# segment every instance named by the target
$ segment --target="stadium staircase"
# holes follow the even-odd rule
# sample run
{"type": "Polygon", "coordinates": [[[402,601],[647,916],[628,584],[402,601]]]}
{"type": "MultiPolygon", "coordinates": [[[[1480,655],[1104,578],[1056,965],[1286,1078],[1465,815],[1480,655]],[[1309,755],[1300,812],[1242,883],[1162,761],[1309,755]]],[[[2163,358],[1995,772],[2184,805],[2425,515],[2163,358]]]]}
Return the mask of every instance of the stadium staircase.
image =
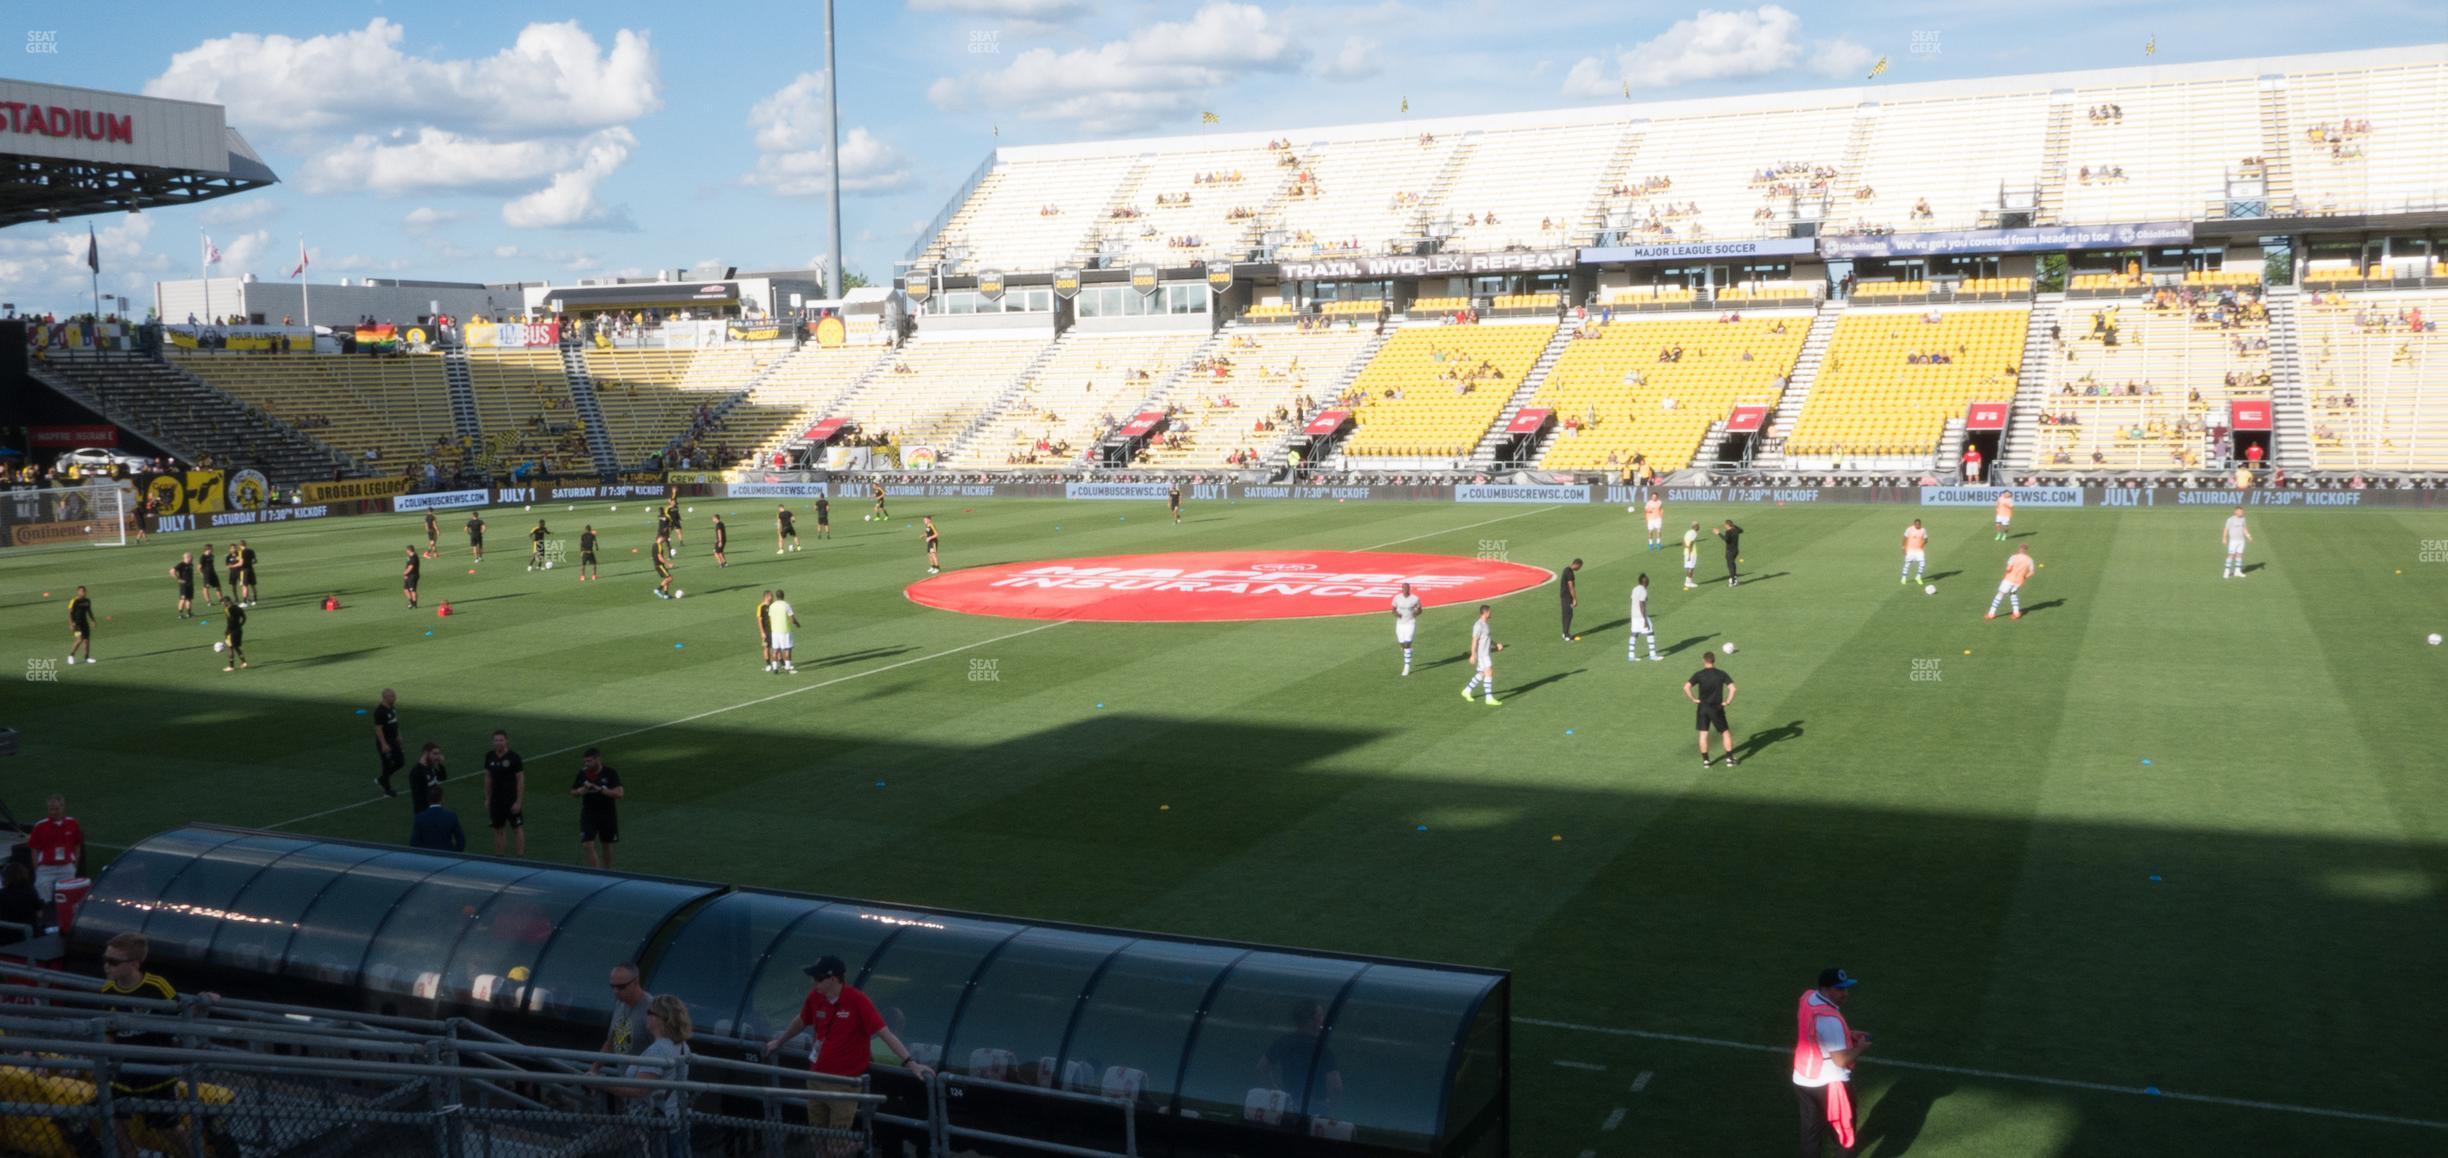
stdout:
{"type": "Polygon", "coordinates": [[[2293,285],[2271,285],[2264,290],[2264,302],[2270,316],[2269,330],[2272,415],[2271,458],[2276,467],[2300,476],[2313,469],[2310,420],[2303,376],[2300,345],[2299,290],[2293,285]]]}
{"type": "Polygon", "coordinates": [[[788,427],[779,443],[758,448],[753,461],[764,463],[775,453],[784,453],[794,462],[810,447],[804,433],[817,422],[829,416],[846,400],[857,395],[880,374],[888,373],[899,347],[889,345],[882,348],[872,363],[834,395],[804,408],[788,427]]]}
{"type": "Polygon", "coordinates": [[[1232,332],[1232,327],[1226,326],[1217,329],[1202,343],[1184,356],[1162,381],[1158,382],[1140,402],[1127,410],[1117,411],[1117,416],[1126,421],[1135,414],[1166,407],[1171,397],[1189,377],[1192,364],[1215,357],[1229,340],[1226,335],[1232,332]]]}
{"type": "Polygon", "coordinates": [[[1033,383],[1062,346],[1062,341],[1046,343],[1037,355],[1006,382],[1000,392],[957,435],[946,441],[942,461],[948,464],[960,464],[964,462],[962,455],[970,449],[970,444],[992,427],[995,421],[1020,399],[1028,386],[1033,383]]]}
{"type": "MultiPolygon", "coordinates": [[[[1556,324],[1552,336],[1528,372],[1524,374],[1516,390],[1475,448],[1469,461],[1469,468],[1476,471],[1495,470],[1498,453],[1506,440],[1505,429],[1522,409],[1527,406],[1544,384],[1550,370],[1572,341],[1577,320],[1567,317],[1556,324]]],[[[1536,462],[1556,433],[1552,428],[1535,445],[1525,463],[1536,462]]]]}
{"type": "MultiPolygon", "coordinates": [[[[800,347],[767,362],[756,370],[739,389],[710,406],[706,430],[715,429],[730,412],[749,401],[755,389],[800,352],[800,347]]],[[[689,430],[683,430],[672,435],[663,446],[666,462],[692,436],[689,430]]]]}
{"type": "Polygon", "coordinates": [[[2051,382],[2050,371],[2055,361],[2048,331],[2060,319],[2065,293],[2038,293],[2034,301],[2007,426],[1993,460],[1998,469],[2033,470],[2038,446],[2037,426],[2041,412],[2045,409],[2051,382]]]}
{"type": "Polygon", "coordinates": [[[574,411],[583,423],[585,436],[595,468],[600,474],[612,474],[622,469],[593,382],[586,365],[584,346],[564,343],[559,350],[574,411]]]}
{"type": "Polygon", "coordinates": [[[1417,239],[1426,236],[1430,224],[1442,217],[1451,216],[1446,201],[1459,176],[1467,167],[1477,148],[1474,132],[1459,143],[1430,184],[1404,236],[1395,239],[1398,251],[1417,239]]]}
{"type": "Polygon", "coordinates": [[[1288,465],[1291,442],[1318,413],[1344,406],[1344,399],[1359,376],[1393,335],[1394,328],[1388,327],[1374,334],[1340,371],[1330,389],[1314,395],[1320,403],[1307,413],[1296,414],[1293,421],[1282,425],[1281,431],[1261,456],[1261,465],[1270,472],[1276,472],[1288,465]]]}
{"type": "Polygon", "coordinates": [[[1822,221],[1833,216],[1827,206],[1838,192],[1850,193],[1861,186],[1861,179],[1881,117],[1881,109],[1875,105],[1865,105],[1857,108],[1837,168],[1837,175],[1819,196],[1822,221]]]}
{"type": "Polygon", "coordinates": [[[269,417],[188,372],[155,358],[53,350],[29,366],[35,380],[191,464],[208,456],[226,468],[257,468],[278,484],[327,479],[335,465],[351,476],[364,474],[360,461],[269,417]]]}
{"type": "Polygon", "coordinates": [[[1846,304],[1843,300],[1831,298],[1818,304],[1810,329],[1778,406],[1771,416],[1763,443],[1754,455],[1754,469],[1772,471],[1783,469],[1782,447],[1787,435],[1796,423],[1846,304]]]}
{"type": "Polygon", "coordinates": [[[482,429],[474,394],[473,382],[465,350],[454,348],[444,352],[443,357],[446,383],[448,388],[455,432],[473,446],[481,443],[482,429]]]}
{"type": "Polygon", "coordinates": [[[1960,415],[1946,420],[1941,429],[1937,447],[1930,466],[1931,473],[1943,478],[1950,472],[1959,469],[1967,437],[1964,418],[1960,415]]]}
{"type": "Polygon", "coordinates": [[[2293,136],[2289,129],[2286,89],[2265,83],[2260,91],[2261,121],[2263,131],[2264,195],[2268,213],[2272,216],[2291,216],[2295,198],[2291,163],[2293,136]]]}
{"type": "Polygon", "coordinates": [[[2057,224],[2062,213],[2074,112],[2074,94],[2069,91],[2053,94],[2045,134],[2039,192],[2034,215],[2034,225],[2057,224]]]}
{"type": "Polygon", "coordinates": [[[1115,211],[1131,206],[1146,178],[1151,167],[1147,157],[1143,156],[1134,162],[1105,204],[1099,208],[1087,232],[1075,247],[1071,263],[1076,268],[1102,268],[1103,242],[1108,227],[1116,225],[1135,226],[1138,222],[1118,221],[1113,215],[1115,211]]]}
{"type": "Polygon", "coordinates": [[[1609,234],[1609,215],[1615,187],[1631,185],[1635,178],[1632,169],[1639,157],[1644,134],[1641,123],[1630,125],[1618,143],[1602,173],[1591,207],[1584,217],[1583,228],[1578,237],[1582,244],[1598,244],[1609,234]]]}

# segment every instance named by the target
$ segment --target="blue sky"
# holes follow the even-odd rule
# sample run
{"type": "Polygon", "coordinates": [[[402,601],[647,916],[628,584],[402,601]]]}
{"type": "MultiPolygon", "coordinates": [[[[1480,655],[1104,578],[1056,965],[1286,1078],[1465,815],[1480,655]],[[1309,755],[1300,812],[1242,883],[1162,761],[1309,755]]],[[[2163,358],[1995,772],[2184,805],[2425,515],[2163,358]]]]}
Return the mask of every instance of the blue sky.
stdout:
{"type": "MultiPolygon", "coordinates": [[[[12,56],[6,77],[219,102],[284,183],[206,207],[0,229],[0,290],[24,309],[86,309],[85,220],[102,230],[105,292],[148,301],[155,279],[196,276],[199,230],[209,231],[228,257],[219,273],[284,277],[303,238],[318,282],[363,275],[471,280],[556,279],[691,266],[798,267],[824,256],[821,23],[815,4],[787,6],[784,17],[745,16],[719,6],[605,1],[584,6],[349,4],[182,5],[104,0],[13,13],[7,41],[49,31],[56,52],[12,56]]],[[[1413,117],[1560,107],[1657,99],[1857,84],[1877,56],[1891,58],[1890,82],[2140,64],[2154,35],[2160,62],[2431,43],[2448,38],[2448,9],[2429,3],[2179,5],[2068,0],[2043,7],[1978,0],[1909,0],[1876,8],[1793,2],[1745,7],[1474,0],[1315,0],[1301,4],[1130,0],[842,0],[839,7],[847,265],[879,281],[960,182],[994,146],[1193,131],[1210,109],[1232,130],[1393,119],[1407,97],[1413,117]]]]}

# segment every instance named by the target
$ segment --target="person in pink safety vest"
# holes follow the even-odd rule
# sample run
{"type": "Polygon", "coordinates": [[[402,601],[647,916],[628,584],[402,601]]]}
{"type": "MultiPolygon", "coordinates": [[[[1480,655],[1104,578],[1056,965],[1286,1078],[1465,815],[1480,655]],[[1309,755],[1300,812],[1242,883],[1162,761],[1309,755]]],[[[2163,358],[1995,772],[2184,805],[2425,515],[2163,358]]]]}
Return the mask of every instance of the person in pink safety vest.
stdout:
{"type": "Polygon", "coordinates": [[[1842,1010],[1858,980],[1839,967],[1822,970],[1817,985],[1800,996],[1797,1003],[1792,1078],[1800,1110],[1800,1158],[1843,1158],[1853,1153],[1856,1140],[1850,1085],[1851,1068],[1871,1040],[1868,1034],[1851,1030],[1842,1010]],[[1835,1143],[1831,1150],[1825,1146],[1830,1135],[1835,1143]]]}

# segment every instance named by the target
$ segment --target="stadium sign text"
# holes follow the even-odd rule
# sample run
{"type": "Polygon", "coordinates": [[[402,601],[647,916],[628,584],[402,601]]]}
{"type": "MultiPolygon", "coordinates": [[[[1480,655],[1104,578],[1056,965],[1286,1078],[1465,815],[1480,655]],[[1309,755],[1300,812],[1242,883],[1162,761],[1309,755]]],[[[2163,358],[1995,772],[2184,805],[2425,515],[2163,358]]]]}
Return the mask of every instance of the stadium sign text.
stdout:
{"type": "MultiPolygon", "coordinates": [[[[1756,487],[1678,488],[1663,488],[1663,498],[1668,502],[1724,503],[1812,503],[1820,500],[1823,492],[1818,488],[1760,488],[1756,487]]],[[[1632,503],[1644,500],[1641,487],[1609,486],[1604,501],[1611,503],[1632,503]]]]}
{"type": "MultiPolygon", "coordinates": [[[[1922,487],[1920,491],[1920,505],[1928,507],[1978,507],[1994,505],[2002,489],[1994,487],[1922,487]]],[[[2010,490],[2017,505],[2040,507],[2080,507],[2084,505],[2082,488],[2077,487],[2015,487],[2010,490]]]]}
{"type": "Polygon", "coordinates": [[[1454,501],[1458,503],[1587,503],[1591,501],[1591,488],[1585,485],[1569,486],[1475,485],[1465,484],[1454,487],[1454,501]]]}
{"type": "Polygon", "coordinates": [[[726,489],[727,496],[733,498],[805,498],[830,497],[830,484],[822,482],[786,483],[767,483],[735,482],[728,485],[726,489]]]}
{"type": "Polygon", "coordinates": [[[1376,497],[1374,487],[1363,485],[1350,486],[1257,484],[1241,486],[1236,493],[1240,499],[1311,499],[1366,500],[1376,497]]]}
{"type": "Polygon", "coordinates": [[[492,492],[484,489],[476,489],[395,496],[392,500],[394,512],[401,512],[486,506],[492,497],[492,492]]]}
{"type": "Polygon", "coordinates": [[[1466,254],[1446,253],[1279,263],[1279,275],[1283,280],[1319,281],[1556,271],[1573,268],[1579,253],[1575,249],[1466,254]]]}
{"type": "Polygon", "coordinates": [[[952,572],[915,583],[904,592],[915,603],[943,610],[1002,617],[1113,622],[1206,622],[1386,613],[1404,583],[1429,607],[1478,602],[1545,584],[1553,577],[1548,570],[1499,560],[1402,553],[1319,551],[1218,551],[1082,558],[993,565],[952,572]]]}
{"type": "Polygon", "coordinates": [[[97,109],[70,109],[57,104],[47,106],[20,101],[0,101],[0,123],[5,123],[8,131],[19,134],[131,144],[134,140],[132,116],[108,113],[97,109]]]}
{"type": "Polygon", "coordinates": [[[1713,242],[1596,247],[1579,250],[1581,264],[1590,265],[1637,262],[1674,261],[1718,257],[1724,258],[1799,255],[1814,252],[1817,242],[1807,238],[1768,238],[1762,239],[1713,242]]]}
{"type": "Polygon", "coordinates": [[[1168,484],[1161,482],[1133,483],[1083,483],[1076,482],[1066,484],[1064,497],[1073,500],[1103,500],[1164,501],[1169,493],[1168,484]]]}
{"type": "MultiPolygon", "coordinates": [[[[547,497],[552,501],[573,501],[603,499],[662,497],[668,488],[660,484],[642,485],[567,486],[551,488],[547,497]]],[[[513,501],[506,497],[502,501],[513,501]]]]}
{"type": "Polygon", "coordinates": [[[2190,244],[2194,237],[2191,222],[2175,221],[2119,225],[2067,226],[1894,234],[1890,235],[1821,237],[1817,245],[1820,256],[1830,259],[2098,249],[2116,249],[2190,244]]]}
{"type": "Polygon", "coordinates": [[[230,511],[206,516],[208,523],[212,527],[293,521],[326,517],[332,512],[327,505],[288,507],[267,507],[262,509],[230,511]]]}

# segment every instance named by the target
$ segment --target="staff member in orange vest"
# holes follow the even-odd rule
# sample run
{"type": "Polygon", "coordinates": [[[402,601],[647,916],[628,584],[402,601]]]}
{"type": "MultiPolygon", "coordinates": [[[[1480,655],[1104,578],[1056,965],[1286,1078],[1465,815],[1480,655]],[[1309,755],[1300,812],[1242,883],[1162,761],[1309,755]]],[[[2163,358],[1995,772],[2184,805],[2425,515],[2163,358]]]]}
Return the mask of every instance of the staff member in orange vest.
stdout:
{"type": "Polygon", "coordinates": [[[1856,1139],[1849,1082],[1852,1066],[1870,1042],[1869,1034],[1851,1030],[1841,1010],[1857,980],[1840,968],[1827,968],[1820,973],[1817,986],[1801,995],[1797,1004],[1797,1027],[1792,1076],[1800,1111],[1800,1158],[1844,1157],[1852,1154],[1856,1139]],[[1835,1144],[1833,1150],[1824,1149],[1824,1138],[1832,1133],[1835,1144]]]}

